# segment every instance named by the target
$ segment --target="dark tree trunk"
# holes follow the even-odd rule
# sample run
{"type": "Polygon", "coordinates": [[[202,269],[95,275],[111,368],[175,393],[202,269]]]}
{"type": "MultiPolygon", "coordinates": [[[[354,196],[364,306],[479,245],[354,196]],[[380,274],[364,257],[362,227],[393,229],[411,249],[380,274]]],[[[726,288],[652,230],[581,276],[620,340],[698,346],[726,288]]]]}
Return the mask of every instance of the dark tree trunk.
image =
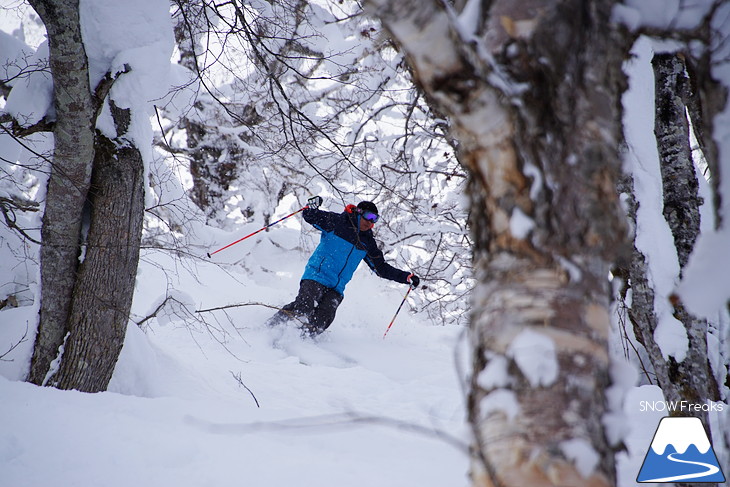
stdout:
{"type": "Polygon", "coordinates": [[[686,102],[690,97],[690,85],[683,61],[675,54],[663,54],[655,56],[652,62],[655,75],[655,131],[661,164],[660,165],[664,197],[663,213],[672,233],[681,270],[686,265],[700,230],[700,215],[699,208],[703,200],[698,194],[699,185],[691,151],[689,123],[686,114],[686,102]]]}
{"type": "MultiPolygon", "coordinates": [[[[716,227],[720,227],[727,216],[720,211],[721,201],[720,180],[724,176],[720,162],[718,147],[713,137],[716,116],[723,110],[727,103],[728,97],[727,91],[715,78],[712,74],[712,64],[711,57],[713,49],[705,48],[701,57],[684,56],[685,66],[689,74],[689,81],[691,85],[689,97],[686,101],[688,110],[693,123],[694,132],[700,148],[706,159],[711,177],[710,184],[713,189],[714,199],[712,203],[715,211],[716,227]]],[[[707,46],[712,45],[712,30],[707,21],[702,28],[702,42],[707,46]]]]}
{"type": "MultiPolygon", "coordinates": [[[[686,106],[689,95],[689,83],[683,61],[677,56],[672,54],[656,55],[652,61],[655,75],[655,132],[660,161],[664,199],[663,213],[672,234],[681,273],[687,262],[700,230],[700,218],[697,174],[691,152],[686,106]]],[[[708,324],[706,320],[697,318],[688,313],[678,298],[672,301],[674,317],[682,323],[687,333],[688,343],[686,356],[680,360],[675,357],[664,354],[655,340],[655,332],[658,325],[658,319],[655,310],[655,293],[647,277],[648,271],[644,255],[635,247],[630,274],[630,283],[632,291],[632,303],[629,313],[637,338],[647,351],[659,384],[667,401],[673,402],[684,401],[694,404],[702,404],[709,400],[719,400],[719,390],[708,360],[707,340],[708,324]]],[[[707,424],[707,412],[691,411],[707,424]]],[[[631,205],[635,207],[637,203],[632,201],[631,205]]]]}
{"type": "MultiPolygon", "coordinates": [[[[144,207],[143,164],[139,150],[122,138],[112,141],[98,134],[90,198],[90,229],[85,247],[85,257],[79,269],[70,318],[70,330],[59,372],[53,377],[54,385],[62,389],[76,389],[87,392],[103,391],[107,387],[123,344],[135,285],[143,223],[144,207]]],[[[128,117],[128,111],[114,110],[118,116],[128,117]]]]}

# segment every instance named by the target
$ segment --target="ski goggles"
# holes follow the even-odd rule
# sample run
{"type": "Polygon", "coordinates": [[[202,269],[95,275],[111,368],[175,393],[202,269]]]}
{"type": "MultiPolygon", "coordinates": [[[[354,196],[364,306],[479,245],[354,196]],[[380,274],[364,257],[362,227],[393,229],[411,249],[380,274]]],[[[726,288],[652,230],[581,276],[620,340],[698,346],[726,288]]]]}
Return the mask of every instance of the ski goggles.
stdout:
{"type": "Polygon", "coordinates": [[[366,211],[362,213],[362,217],[366,220],[374,224],[375,223],[377,222],[379,217],[378,214],[368,211],[366,211]]]}

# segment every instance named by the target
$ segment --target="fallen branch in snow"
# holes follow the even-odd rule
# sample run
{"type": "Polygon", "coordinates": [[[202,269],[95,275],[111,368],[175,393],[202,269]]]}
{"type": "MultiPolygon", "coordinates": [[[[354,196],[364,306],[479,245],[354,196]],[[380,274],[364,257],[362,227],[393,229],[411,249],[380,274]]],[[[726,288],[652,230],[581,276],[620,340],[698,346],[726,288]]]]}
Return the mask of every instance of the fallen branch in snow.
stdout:
{"type": "Polygon", "coordinates": [[[234,374],[233,371],[229,371],[233,377],[237,380],[238,384],[247,390],[255,401],[257,407],[260,408],[260,405],[256,397],[249,387],[247,387],[244,382],[243,384],[240,371],[238,374],[234,374]]]}
{"type": "Polygon", "coordinates": [[[281,308],[277,306],[259,302],[250,302],[246,303],[242,303],[226,305],[207,309],[196,310],[195,313],[201,313],[217,311],[222,310],[239,307],[254,306],[261,306],[266,307],[271,309],[280,310],[281,308]]]}
{"type": "MultiPolygon", "coordinates": [[[[255,306],[260,306],[280,311],[284,310],[280,306],[276,306],[265,303],[257,302],[249,302],[247,303],[242,303],[226,305],[218,307],[206,309],[196,310],[195,313],[202,313],[209,312],[220,311],[232,308],[240,307],[255,306]]],[[[294,314],[289,312],[285,312],[289,317],[289,318],[298,322],[303,325],[307,324],[294,314]]]]}
{"type": "Polygon", "coordinates": [[[168,295],[156,308],[153,312],[136,323],[138,327],[142,328],[142,325],[153,318],[157,317],[160,312],[164,310],[168,302],[172,302],[179,305],[181,310],[183,310],[190,314],[190,312],[187,308],[187,305],[173,296],[168,295]]]}

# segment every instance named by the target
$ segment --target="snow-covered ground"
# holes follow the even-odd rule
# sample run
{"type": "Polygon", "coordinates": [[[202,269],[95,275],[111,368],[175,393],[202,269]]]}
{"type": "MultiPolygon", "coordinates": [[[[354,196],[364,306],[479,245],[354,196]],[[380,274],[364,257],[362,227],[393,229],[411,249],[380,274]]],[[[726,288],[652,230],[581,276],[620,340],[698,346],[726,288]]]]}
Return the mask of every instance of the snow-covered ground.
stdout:
{"type": "MultiPolygon", "coordinates": [[[[255,485],[259,487],[302,486],[404,486],[435,487],[469,485],[464,381],[469,363],[464,328],[428,322],[406,304],[386,338],[382,336],[405,293],[405,286],[379,279],[362,265],[346,290],[346,297],[330,330],[317,340],[302,340],[294,328],[269,329],[263,324],[274,310],[294,297],[306,258],[313,241],[301,236],[299,221],[294,218],[208,259],[179,260],[160,250],[144,251],[133,310],[137,322],[153,313],[166,296],[174,298],[140,327],[132,324],[108,392],[93,394],[42,388],[22,382],[32,349],[31,335],[0,362],[0,487],[36,487],[40,485],[112,487],[176,486],[182,487],[255,485]],[[194,312],[231,305],[246,305],[200,313],[194,312]]],[[[627,392],[609,429],[622,438],[628,450],[618,455],[619,486],[633,486],[659,420],[669,413],[647,407],[664,408],[662,394],[657,386],[633,387],[635,375],[624,373],[618,387],[627,392]]],[[[28,322],[33,323],[34,306],[0,310],[0,342],[3,352],[22,337],[28,322]]],[[[254,228],[244,228],[233,234],[216,233],[211,249],[190,248],[197,256],[249,233],[254,228]]],[[[712,414],[713,421],[722,421],[728,411],[712,414]]]]}
{"type": "MultiPolygon", "coordinates": [[[[144,252],[133,311],[138,320],[153,312],[166,295],[177,299],[141,327],[131,326],[108,392],[89,394],[38,387],[19,381],[26,370],[32,346],[31,336],[0,363],[0,486],[17,487],[47,485],[80,486],[287,486],[467,486],[468,463],[463,384],[457,363],[466,364],[463,329],[423,321],[405,305],[385,340],[383,334],[408,288],[373,276],[365,266],[358,270],[331,329],[317,341],[302,340],[294,329],[270,330],[263,325],[274,310],[258,304],[190,315],[186,312],[234,304],[255,303],[279,307],[294,297],[307,255],[281,246],[298,242],[297,222],[258,235],[215,256],[237,264],[221,267],[208,261],[177,261],[162,251],[144,252]]],[[[23,335],[26,321],[33,322],[33,306],[0,311],[0,345],[3,349],[23,335]]]]}

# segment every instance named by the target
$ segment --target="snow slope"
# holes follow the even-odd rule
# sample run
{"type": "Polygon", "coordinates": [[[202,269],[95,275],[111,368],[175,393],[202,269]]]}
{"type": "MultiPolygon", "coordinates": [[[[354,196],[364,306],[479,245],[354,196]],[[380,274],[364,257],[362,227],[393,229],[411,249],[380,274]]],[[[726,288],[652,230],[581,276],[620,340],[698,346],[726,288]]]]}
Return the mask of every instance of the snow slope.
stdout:
{"type": "MultiPolygon", "coordinates": [[[[16,380],[28,366],[32,339],[20,345],[0,365],[0,485],[17,487],[45,485],[112,486],[304,486],[449,486],[468,485],[463,393],[455,361],[463,329],[424,322],[405,307],[385,340],[383,334],[407,288],[375,277],[365,266],[358,270],[332,328],[317,341],[301,340],[295,329],[269,330],[262,324],[274,311],[263,305],[280,306],[294,297],[306,255],[282,246],[299,240],[296,221],[230,248],[222,257],[238,264],[221,266],[207,261],[178,261],[161,251],[147,251],[143,257],[133,311],[138,321],[156,309],[166,295],[176,298],[141,326],[131,325],[108,393],[89,394],[38,387],[16,380]],[[203,313],[193,311],[239,303],[263,303],[203,313]]],[[[0,312],[2,346],[14,339],[7,329],[22,335],[25,321],[33,318],[33,306],[0,312]]]]}

